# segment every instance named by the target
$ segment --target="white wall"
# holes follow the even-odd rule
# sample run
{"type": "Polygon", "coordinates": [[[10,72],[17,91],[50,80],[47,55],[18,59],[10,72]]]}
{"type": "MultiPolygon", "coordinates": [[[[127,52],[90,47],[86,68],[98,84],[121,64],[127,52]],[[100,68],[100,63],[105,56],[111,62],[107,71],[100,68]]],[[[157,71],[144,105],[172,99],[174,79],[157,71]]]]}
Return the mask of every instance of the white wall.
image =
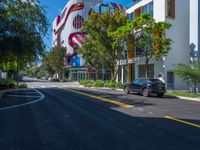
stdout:
{"type": "Polygon", "coordinates": [[[192,43],[196,46],[195,50],[198,50],[198,31],[199,33],[198,25],[199,27],[198,20],[198,7],[199,3],[198,5],[199,1],[198,3],[199,0],[190,0],[190,44],[192,44],[192,43]]]}
{"type": "Polygon", "coordinates": [[[165,15],[166,17],[165,12],[165,7],[166,5],[165,0],[154,0],[154,19],[157,21],[165,21],[165,15]]]}
{"type": "MultiPolygon", "coordinates": [[[[173,40],[172,49],[169,53],[165,59],[165,65],[166,67],[165,72],[166,70],[165,74],[167,74],[167,71],[172,71],[174,67],[174,65],[182,63],[188,64],[190,59],[189,54],[190,50],[189,49],[189,6],[189,0],[176,0],[176,10],[175,19],[166,18],[166,21],[172,24],[172,27],[166,32],[166,36],[171,39],[173,40]]],[[[186,83],[183,82],[179,77],[175,76],[175,89],[186,89],[188,88],[186,83]]]]}

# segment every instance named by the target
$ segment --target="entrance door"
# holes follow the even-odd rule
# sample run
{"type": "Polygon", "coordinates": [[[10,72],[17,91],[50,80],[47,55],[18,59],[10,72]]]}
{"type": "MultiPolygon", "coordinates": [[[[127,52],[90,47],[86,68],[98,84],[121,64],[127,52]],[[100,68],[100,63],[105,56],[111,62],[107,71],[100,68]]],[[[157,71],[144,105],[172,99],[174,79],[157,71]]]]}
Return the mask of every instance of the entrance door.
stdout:
{"type": "Polygon", "coordinates": [[[172,72],[167,72],[167,88],[170,89],[174,89],[174,73],[172,72]]]}

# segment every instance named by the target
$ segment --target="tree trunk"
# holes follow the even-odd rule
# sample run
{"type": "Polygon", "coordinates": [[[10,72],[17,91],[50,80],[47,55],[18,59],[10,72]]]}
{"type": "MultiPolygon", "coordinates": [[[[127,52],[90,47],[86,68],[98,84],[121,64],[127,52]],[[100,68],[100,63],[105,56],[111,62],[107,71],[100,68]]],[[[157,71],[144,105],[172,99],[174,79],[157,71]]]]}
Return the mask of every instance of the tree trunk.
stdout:
{"type": "Polygon", "coordinates": [[[193,85],[193,93],[196,94],[197,92],[197,84],[198,86],[197,82],[194,82],[193,85]]]}
{"type": "Polygon", "coordinates": [[[115,76],[114,78],[115,74],[115,67],[112,67],[111,70],[111,80],[114,80],[115,76]]]}
{"type": "Polygon", "coordinates": [[[145,65],[145,77],[147,80],[149,76],[148,71],[149,73],[149,62],[150,61],[146,60],[145,65]]]}
{"type": "Polygon", "coordinates": [[[17,57],[17,88],[19,85],[19,57],[17,57]]]}

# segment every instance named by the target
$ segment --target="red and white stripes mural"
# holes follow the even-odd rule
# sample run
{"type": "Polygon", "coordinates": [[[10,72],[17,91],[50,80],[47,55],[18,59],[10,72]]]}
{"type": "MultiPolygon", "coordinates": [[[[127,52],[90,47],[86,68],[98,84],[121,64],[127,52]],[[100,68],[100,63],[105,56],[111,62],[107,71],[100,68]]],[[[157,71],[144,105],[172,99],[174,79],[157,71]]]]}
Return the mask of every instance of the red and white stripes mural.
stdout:
{"type": "Polygon", "coordinates": [[[53,40],[53,46],[61,46],[66,47],[67,51],[66,58],[64,59],[66,65],[70,65],[73,67],[79,67],[83,65],[84,65],[84,60],[80,57],[82,56],[77,54],[77,49],[82,46],[83,46],[86,38],[85,34],[80,32],[81,27],[83,26],[84,20],[86,20],[94,7],[98,5],[100,13],[102,12],[102,8],[105,7],[105,9],[112,9],[111,11],[116,9],[121,10],[123,10],[123,7],[121,5],[114,3],[103,4],[101,0],[69,0],[67,4],[64,8],[60,15],[61,16],[56,17],[56,18],[53,23],[53,37],[52,42],[53,40]]]}

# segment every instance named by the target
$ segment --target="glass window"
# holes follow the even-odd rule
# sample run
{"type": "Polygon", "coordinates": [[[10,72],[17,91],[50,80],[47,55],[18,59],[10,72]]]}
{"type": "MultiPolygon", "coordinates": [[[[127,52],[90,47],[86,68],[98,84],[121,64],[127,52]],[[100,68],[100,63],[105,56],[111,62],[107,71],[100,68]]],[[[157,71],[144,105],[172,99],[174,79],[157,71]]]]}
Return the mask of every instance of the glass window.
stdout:
{"type": "Polygon", "coordinates": [[[148,13],[148,5],[146,5],[142,7],[142,13],[148,13]]]}
{"type": "Polygon", "coordinates": [[[166,8],[167,17],[175,18],[175,0],[165,0],[167,1],[166,4],[167,5],[166,8]]]}
{"type": "Polygon", "coordinates": [[[149,2],[149,13],[153,18],[153,0],[150,4],[149,2]]]}
{"type": "Polygon", "coordinates": [[[133,81],[134,84],[138,84],[139,82],[139,80],[137,79],[133,81]]]}
{"type": "Polygon", "coordinates": [[[144,79],[140,79],[138,82],[139,85],[143,85],[145,82],[145,80],[144,79]]]}
{"type": "Polygon", "coordinates": [[[147,13],[150,14],[153,18],[153,1],[147,4],[142,7],[142,13],[145,14],[143,13],[147,13]]]}
{"type": "MultiPolygon", "coordinates": [[[[139,65],[139,78],[145,78],[146,74],[146,72],[145,65],[139,65]]],[[[148,78],[152,79],[153,77],[154,79],[154,64],[149,64],[148,67],[148,78]]]]}
{"type": "Polygon", "coordinates": [[[174,73],[172,72],[167,72],[167,88],[170,89],[174,89],[174,73]]]}
{"type": "Polygon", "coordinates": [[[129,16],[131,20],[134,20],[134,13],[131,13],[129,16]]]}

